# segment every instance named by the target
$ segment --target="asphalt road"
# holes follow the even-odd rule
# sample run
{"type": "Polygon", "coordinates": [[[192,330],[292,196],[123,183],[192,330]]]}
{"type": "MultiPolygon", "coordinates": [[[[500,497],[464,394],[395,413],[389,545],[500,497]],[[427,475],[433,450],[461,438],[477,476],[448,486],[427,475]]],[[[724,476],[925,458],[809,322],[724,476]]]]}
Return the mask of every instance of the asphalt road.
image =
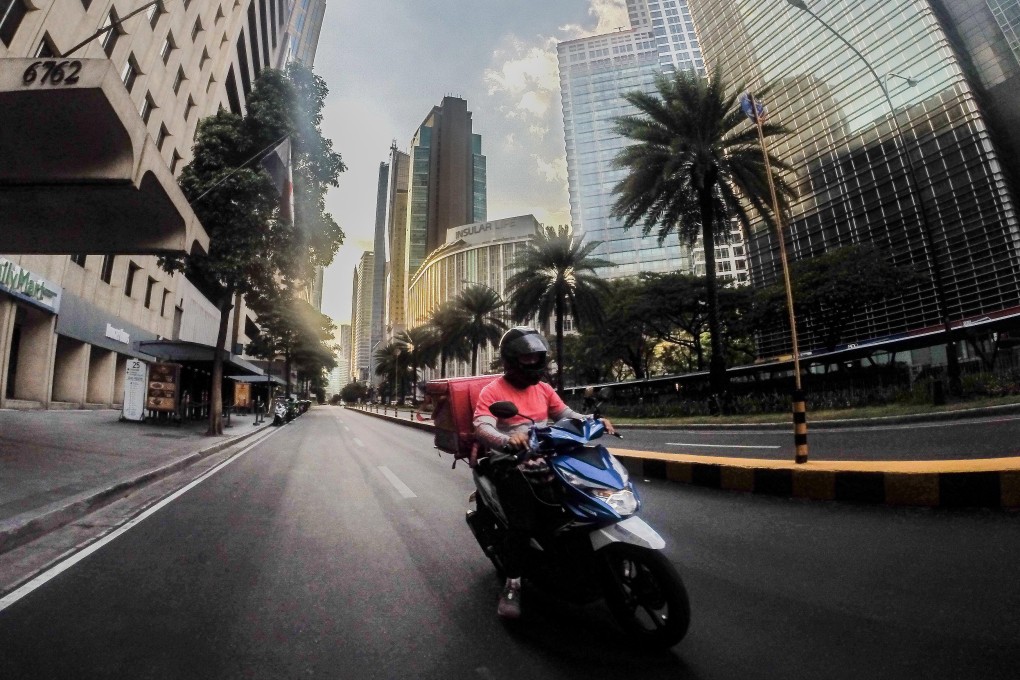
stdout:
{"type": "Polygon", "coordinates": [[[1020,649],[1020,579],[1016,578],[1020,541],[1017,513],[896,509],[763,497],[643,481],[644,516],[667,539],[667,552],[687,582],[694,617],[688,638],[669,653],[641,655],[621,641],[602,607],[573,608],[526,589],[524,625],[507,628],[494,616],[499,584],[463,522],[464,501],[471,487],[468,471],[431,451],[429,435],[341,409],[319,408],[285,427],[0,612],[0,678],[21,678],[537,678],[639,677],[644,678],[1015,678],[1020,649]]]}
{"type": "MultiPolygon", "coordinates": [[[[1020,415],[1003,415],[994,417],[902,424],[874,425],[855,427],[833,427],[808,421],[808,438],[810,455],[812,460],[850,460],[854,461],[972,459],[1020,456],[1020,415]]],[[[708,456],[751,458],[793,458],[793,428],[792,423],[789,430],[759,429],[749,426],[745,429],[630,429],[620,426],[625,438],[617,445],[630,449],[708,456]]]]}

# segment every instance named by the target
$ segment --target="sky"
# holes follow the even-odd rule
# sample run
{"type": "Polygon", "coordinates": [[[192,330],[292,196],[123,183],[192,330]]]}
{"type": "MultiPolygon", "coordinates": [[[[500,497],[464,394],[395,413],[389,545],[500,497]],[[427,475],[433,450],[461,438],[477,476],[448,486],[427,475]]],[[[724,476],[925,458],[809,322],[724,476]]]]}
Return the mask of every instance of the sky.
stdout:
{"type": "Polygon", "coordinates": [[[345,231],[345,241],[325,273],[322,311],[339,324],[350,321],[353,271],[363,252],[373,249],[376,200],[379,164],[387,161],[391,142],[407,152],[412,134],[435,105],[448,95],[466,99],[472,115],[474,133],[482,135],[482,151],[487,159],[487,217],[491,220],[531,213],[543,224],[570,224],[566,165],[556,52],[557,42],[608,32],[629,25],[624,0],[377,0],[328,0],[313,70],[325,80],[329,89],[320,129],[342,156],[347,169],[327,196],[326,207],[345,231]]]}

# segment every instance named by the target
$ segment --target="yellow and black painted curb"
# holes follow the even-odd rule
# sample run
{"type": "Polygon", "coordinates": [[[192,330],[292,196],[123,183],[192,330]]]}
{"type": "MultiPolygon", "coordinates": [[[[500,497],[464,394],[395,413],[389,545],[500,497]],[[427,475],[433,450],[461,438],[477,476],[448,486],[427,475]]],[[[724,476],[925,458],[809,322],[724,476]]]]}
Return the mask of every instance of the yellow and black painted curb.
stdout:
{"type": "Polygon", "coordinates": [[[903,506],[948,507],[1020,508],[1020,458],[983,459],[977,460],[851,462],[819,461],[797,464],[792,461],[706,458],[685,455],[681,461],[648,452],[613,450],[632,474],[649,479],[659,479],[718,489],[796,498],[903,506]]]}
{"type": "MultiPolygon", "coordinates": [[[[786,497],[883,505],[958,508],[967,507],[1020,508],[1020,457],[918,461],[827,461],[813,460],[798,464],[791,460],[728,458],[629,450],[612,447],[613,452],[634,476],[719,489],[786,497]]],[[[416,422],[357,409],[362,413],[428,431],[433,429],[431,423],[416,422]]]]}

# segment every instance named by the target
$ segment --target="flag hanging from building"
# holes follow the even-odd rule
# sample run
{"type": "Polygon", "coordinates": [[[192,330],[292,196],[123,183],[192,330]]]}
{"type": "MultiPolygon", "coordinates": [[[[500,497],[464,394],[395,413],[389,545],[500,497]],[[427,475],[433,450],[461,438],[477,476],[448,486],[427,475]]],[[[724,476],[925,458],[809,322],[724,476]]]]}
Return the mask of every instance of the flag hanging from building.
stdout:
{"type": "Polygon", "coordinates": [[[740,104],[742,110],[749,119],[753,122],[758,123],[759,121],[764,122],[767,118],[767,109],[760,101],[754,100],[749,92],[745,92],[741,97],[740,104]]]}
{"type": "Polygon", "coordinates": [[[293,206],[293,185],[290,138],[287,137],[271,151],[261,159],[261,165],[269,175],[277,192],[280,196],[280,213],[286,220],[292,224],[294,219],[293,206]]]}

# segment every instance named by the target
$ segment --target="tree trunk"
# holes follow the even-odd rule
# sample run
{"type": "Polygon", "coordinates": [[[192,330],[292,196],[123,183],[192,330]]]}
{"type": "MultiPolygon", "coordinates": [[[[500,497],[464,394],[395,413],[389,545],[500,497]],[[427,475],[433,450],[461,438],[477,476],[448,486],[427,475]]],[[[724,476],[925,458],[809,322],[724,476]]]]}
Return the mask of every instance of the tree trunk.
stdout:
{"type": "Polygon", "coordinates": [[[712,172],[705,180],[705,185],[699,193],[699,200],[702,225],[702,234],[706,268],[706,285],[708,301],[708,321],[711,346],[710,369],[710,384],[713,394],[720,395],[727,389],[727,379],[718,312],[718,292],[716,276],[714,245],[714,207],[712,201],[712,192],[716,179],[716,173],[712,172]]]}
{"type": "Polygon", "coordinates": [[[291,356],[289,350],[284,354],[285,360],[285,376],[286,388],[285,396],[289,398],[291,391],[291,356]]]}
{"type": "Polygon", "coordinates": [[[209,400],[209,424],[206,436],[223,435],[222,414],[223,354],[225,349],[232,296],[232,292],[227,292],[222,297],[219,303],[220,320],[214,357],[209,400]]]}
{"type": "Polygon", "coordinates": [[[478,375],[477,369],[478,343],[473,343],[472,346],[471,364],[472,368],[472,375],[478,375]]]}
{"type": "Polygon", "coordinates": [[[563,327],[564,301],[562,295],[558,294],[556,298],[556,319],[555,324],[556,346],[557,369],[556,382],[556,388],[562,395],[563,391],[563,382],[562,378],[563,366],[563,327]]]}

